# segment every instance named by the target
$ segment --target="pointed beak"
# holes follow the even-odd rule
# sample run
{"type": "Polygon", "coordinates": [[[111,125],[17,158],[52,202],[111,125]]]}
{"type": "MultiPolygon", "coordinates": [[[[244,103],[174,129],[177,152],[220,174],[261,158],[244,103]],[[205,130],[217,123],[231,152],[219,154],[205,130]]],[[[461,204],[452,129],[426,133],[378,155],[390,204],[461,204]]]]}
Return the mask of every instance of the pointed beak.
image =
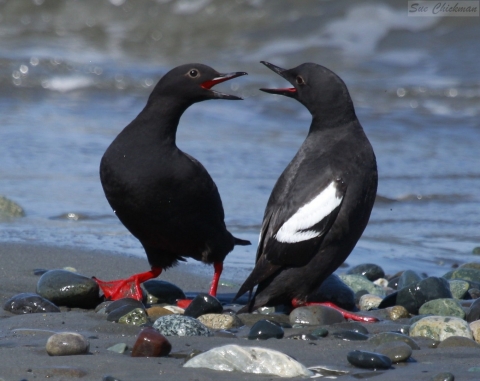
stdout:
{"type": "MultiPolygon", "coordinates": [[[[289,88],[283,88],[273,89],[261,88],[260,90],[268,93],[282,95],[290,97],[294,97],[298,91],[293,87],[289,88]]],[[[265,61],[261,61],[261,63],[279,75],[286,79],[285,75],[287,70],[279,67],[270,63],[265,61]]]]}
{"type": "Polygon", "coordinates": [[[247,72],[234,72],[232,73],[220,74],[216,77],[211,80],[206,81],[201,84],[201,87],[205,89],[210,90],[213,92],[216,99],[238,100],[242,100],[242,98],[232,95],[222,93],[217,91],[211,90],[212,87],[218,84],[240,76],[247,75],[247,72]]]}

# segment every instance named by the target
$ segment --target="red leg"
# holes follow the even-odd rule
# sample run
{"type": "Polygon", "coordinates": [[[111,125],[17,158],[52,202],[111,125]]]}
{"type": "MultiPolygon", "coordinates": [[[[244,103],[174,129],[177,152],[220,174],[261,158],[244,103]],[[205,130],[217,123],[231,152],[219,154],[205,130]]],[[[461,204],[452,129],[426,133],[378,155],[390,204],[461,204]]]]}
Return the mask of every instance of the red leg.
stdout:
{"type": "Polygon", "coordinates": [[[102,281],[93,276],[93,278],[97,283],[107,299],[112,300],[116,300],[124,298],[132,298],[138,300],[142,300],[143,296],[140,286],[140,284],[150,279],[158,277],[162,271],[162,268],[156,267],[152,267],[151,271],[149,271],[142,273],[136,274],[126,279],[115,280],[111,281],[102,281]]]}
{"type": "Polygon", "coordinates": [[[292,301],[292,306],[295,308],[302,306],[310,306],[321,305],[329,307],[334,309],[340,312],[344,317],[344,318],[356,321],[367,322],[378,322],[379,319],[370,316],[366,316],[347,311],[330,302],[303,302],[298,300],[294,298],[292,301]]]}
{"type": "MultiPolygon", "coordinates": [[[[223,262],[215,262],[214,265],[214,274],[209,292],[210,295],[216,297],[217,293],[218,286],[221,274],[223,270],[223,262]]],[[[188,307],[191,302],[191,300],[187,299],[177,300],[177,306],[178,306],[185,309],[188,307]]]]}
{"type": "Polygon", "coordinates": [[[221,274],[222,274],[223,268],[223,262],[215,262],[214,265],[214,275],[212,281],[212,282],[209,293],[212,296],[216,297],[217,293],[218,286],[221,274]]]}

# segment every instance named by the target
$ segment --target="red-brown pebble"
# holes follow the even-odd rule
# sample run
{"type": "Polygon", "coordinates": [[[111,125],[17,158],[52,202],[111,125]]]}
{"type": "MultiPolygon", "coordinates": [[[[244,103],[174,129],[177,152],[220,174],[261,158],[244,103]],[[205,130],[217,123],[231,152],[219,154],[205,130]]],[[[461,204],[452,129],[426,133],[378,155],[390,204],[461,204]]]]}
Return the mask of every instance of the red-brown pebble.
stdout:
{"type": "Polygon", "coordinates": [[[163,335],[153,328],[149,327],[145,327],[139,334],[132,350],[131,357],[159,357],[166,356],[170,353],[171,349],[171,345],[164,335],[163,335]]]}

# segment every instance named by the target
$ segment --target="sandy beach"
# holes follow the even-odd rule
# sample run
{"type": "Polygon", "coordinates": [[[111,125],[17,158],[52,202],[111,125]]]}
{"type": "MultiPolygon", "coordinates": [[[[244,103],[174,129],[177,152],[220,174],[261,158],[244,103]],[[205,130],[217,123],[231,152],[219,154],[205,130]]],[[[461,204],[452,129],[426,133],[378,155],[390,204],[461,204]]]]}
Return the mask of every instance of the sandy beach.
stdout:
{"type": "MultiPolygon", "coordinates": [[[[126,343],[131,349],[140,328],[106,321],[105,316],[97,314],[92,310],[71,309],[62,308],[62,313],[14,315],[2,309],[0,313],[0,380],[68,380],[73,379],[100,380],[107,374],[121,381],[138,380],[189,380],[193,381],[220,380],[268,380],[281,379],[275,376],[256,375],[237,372],[231,373],[200,369],[183,368],[182,354],[188,354],[194,349],[205,351],[218,346],[234,343],[243,346],[259,346],[278,350],[293,357],[307,367],[322,365],[350,372],[338,378],[345,380],[363,379],[386,380],[429,380],[440,372],[452,372],[457,380],[480,380],[480,373],[468,370],[480,365],[480,349],[464,347],[448,348],[429,348],[430,340],[415,338],[421,349],[414,350],[410,362],[395,364],[391,369],[377,372],[353,367],[346,359],[347,352],[355,349],[373,351],[374,346],[367,341],[342,341],[331,336],[315,341],[280,339],[253,342],[241,337],[244,333],[239,333],[237,338],[215,337],[167,337],[173,346],[170,357],[152,358],[133,358],[128,355],[111,352],[107,348],[118,343],[126,343]],[[53,333],[71,331],[80,333],[90,340],[90,353],[86,355],[51,357],[45,350],[46,341],[53,333]]],[[[119,256],[103,252],[87,251],[75,248],[63,248],[12,243],[0,245],[0,299],[2,306],[9,297],[22,292],[34,292],[38,278],[32,271],[38,268],[51,269],[69,266],[75,268],[80,274],[111,279],[122,277],[149,268],[146,259],[119,256]]],[[[160,279],[172,282],[187,292],[208,291],[210,279],[203,274],[196,274],[197,265],[183,264],[162,274],[160,279]]],[[[406,319],[402,321],[364,324],[370,334],[398,329],[399,325],[409,323],[406,319]]],[[[220,287],[219,296],[232,293],[237,290],[227,287],[220,287]]],[[[297,332],[297,329],[285,329],[285,337],[297,332]]],[[[334,327],[325,327],[331,331],[334,327]]]]}

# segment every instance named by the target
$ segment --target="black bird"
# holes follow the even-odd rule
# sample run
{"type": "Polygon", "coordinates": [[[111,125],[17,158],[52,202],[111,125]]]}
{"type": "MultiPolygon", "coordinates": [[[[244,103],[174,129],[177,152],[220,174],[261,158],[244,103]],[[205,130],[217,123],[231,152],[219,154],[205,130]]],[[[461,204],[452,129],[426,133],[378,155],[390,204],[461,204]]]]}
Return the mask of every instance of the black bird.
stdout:
{"type": "Polygon", "coordinates": [[[271,194],[265,211],[256,258],[255,267],[238,292],[236,298],[258,286],[254,295],[247,307],[250,311],[261,306],[284,304],[292,302],[297,305],[307,301],[307,296],[318,288],[323,281],[342,264],[351,252],[365,229],[375,200],[378,180],[376,160],[372,147],[356,116],[353,104],[346,86],[337,75],[325,67],[312,63],[305,63],[292,69],[286,70],[266,62],[261,63],[290,82],[295,87],[279,89],[260,89],[269,93],[282,95],[295,99],[304,105],[313,116],[308,135],[297,153],[278,180],[271,194]]]}
{"type": "Polygon", "coordinates": [[[187,108],[197,102],[214,99],[240,100],[241,98],[211,90],[214,85],[247,74],[243,72],[221,74],[206,65],[195,63],[176,67],[163,76],[153,90],[144,109],[114,140],[103,155],[100,166],[100,178],[107,199],[119,219],[144,247],[152,270],[144,273],[134,275],[128,279],[104,282],[96,279],[105,296],[114,300],[124,297],[143,298],[139,284],[160,274],[162,270],[173,266],[188,257],[207,263],[214,263],[215,272],[210,293],[215,296],[225,257],[237,245],[247,245],[251,242],[235,238],[225,227],[223,206],[216,185],[203,165],[193,157],[181,151],[176,144],[176,133],[180,118],[187,108]]]}

